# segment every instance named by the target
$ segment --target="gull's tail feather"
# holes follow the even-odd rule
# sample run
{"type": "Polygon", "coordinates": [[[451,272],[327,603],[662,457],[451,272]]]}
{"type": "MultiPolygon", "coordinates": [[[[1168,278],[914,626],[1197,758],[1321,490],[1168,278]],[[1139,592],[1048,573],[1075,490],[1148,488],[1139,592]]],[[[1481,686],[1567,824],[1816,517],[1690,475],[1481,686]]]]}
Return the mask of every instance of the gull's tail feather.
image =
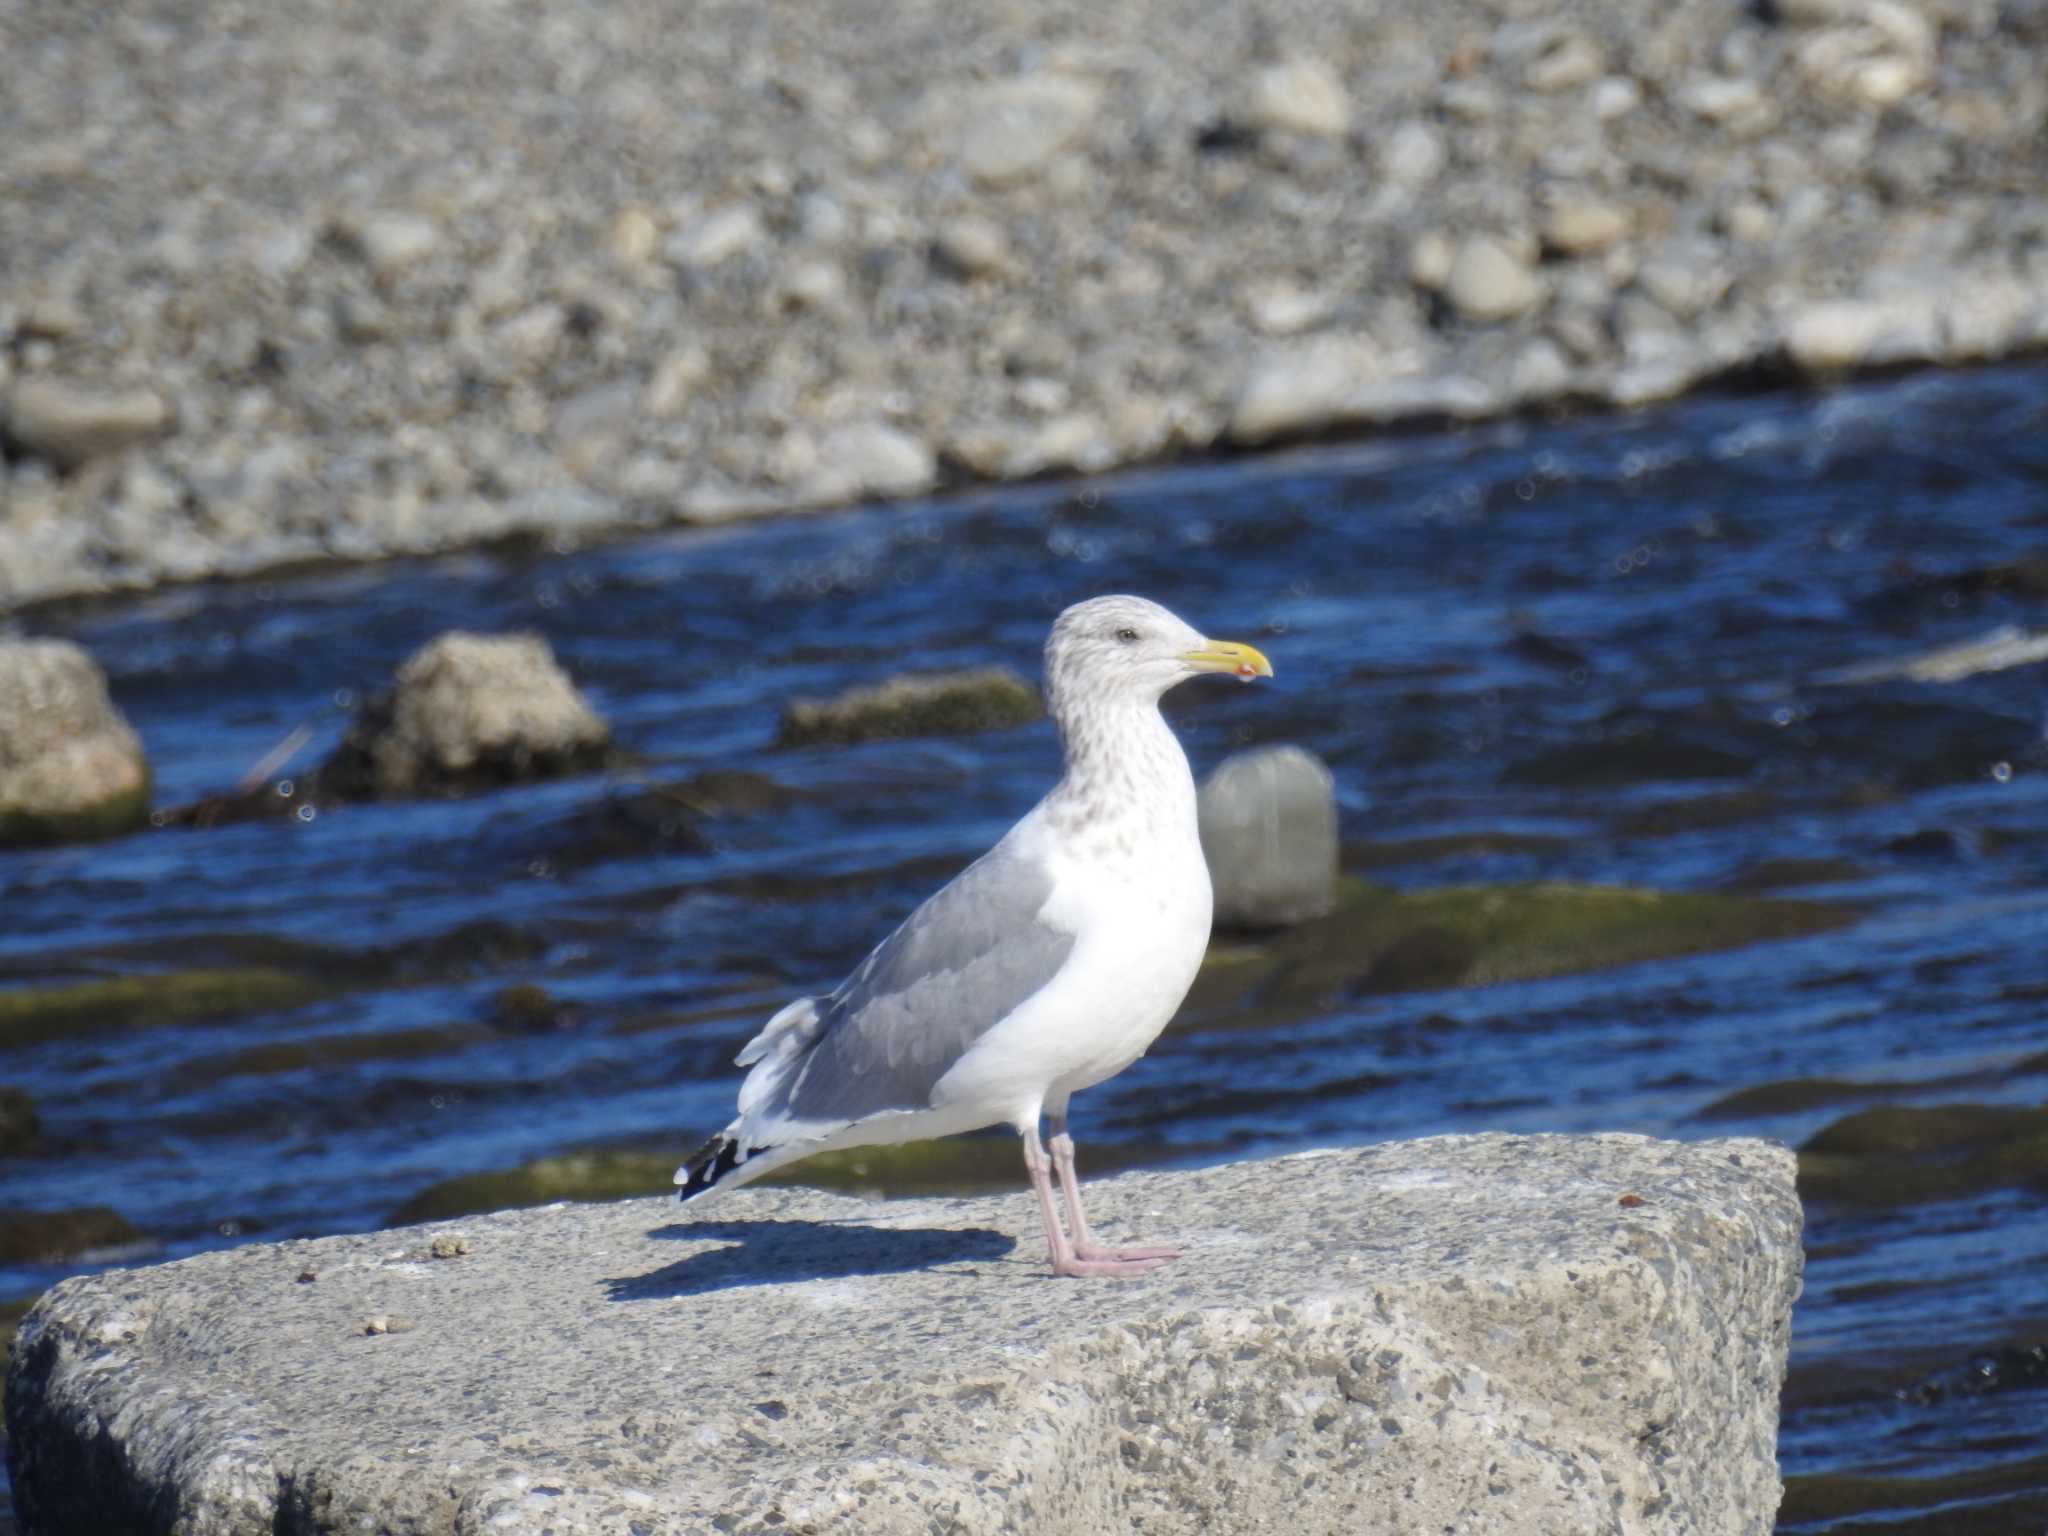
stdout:
{"type": "Polygon", "coordinates": [[[727,1176],[743,1166],[744,1155],[739,1141],[729,1133],[721,1133],[712,1137],[690,1154],[676,1173],[675,1181],[679,1186],[678,1199],[685,1202],[709,1192],[727,1176]]]}

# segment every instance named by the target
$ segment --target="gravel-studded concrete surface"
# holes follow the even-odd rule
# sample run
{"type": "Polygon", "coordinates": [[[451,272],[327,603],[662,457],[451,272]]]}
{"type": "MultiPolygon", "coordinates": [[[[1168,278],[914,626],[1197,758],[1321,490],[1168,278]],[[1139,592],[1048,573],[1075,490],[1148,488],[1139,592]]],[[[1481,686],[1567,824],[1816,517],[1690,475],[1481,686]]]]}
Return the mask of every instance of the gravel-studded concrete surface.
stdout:
{"type": "Polygon", "coordinates": [[[1025,1532],[1767,1532],[1777,1510],[1776,1409],[1801,1261],[1792,1155],[1764,1142],[1488,1136],[1437,1139],[1099,1183],[1091,1207],[1111,1235],[1183,1238],[1184,1259],[1136,1281],[1052,1281],[1028,1196],[873,1204],[815,1192],[741,1190],[698,1220],[661,1201],[550,1207],[393,1232],[258,1246],[59,1284],[24,1324],[7,1379],[10,1464],[30,1532],[178,1531],[187,1536],[364,1529],[434,1532],[1025,1532]]]}
{"type": "Polygon", "coordinates": [[[1012,6],[989,0],[815,6],[796,0],[569,7],[524,0],[440,0],[396,10],[152,0],[133,6],[0,5],[0,197],[8,211],[0,261],[0,602],[306,559],[440,548],[526,529],[570,541],[592,530],[917,493],[948,478],[1028,476],[1417,418],[1484,416],[1558,401],[1643,402],[1749,367],[1817,373],[1884,363],[1988,358],[2048,344],[2048,8],[2042,0],[1510,1],[1012,6]]]}

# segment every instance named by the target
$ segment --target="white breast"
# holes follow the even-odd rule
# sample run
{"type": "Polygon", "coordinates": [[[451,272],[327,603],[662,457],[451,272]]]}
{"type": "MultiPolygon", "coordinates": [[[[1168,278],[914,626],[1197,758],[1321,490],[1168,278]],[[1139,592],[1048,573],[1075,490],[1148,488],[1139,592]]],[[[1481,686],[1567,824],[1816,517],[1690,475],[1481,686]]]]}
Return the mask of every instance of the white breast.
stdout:
{"type": "Polygon", "coordinates": [[[1185,833],[1162,837],[1156,827],[1133,841],[1105,835],[1046,850],[1056,878],[1041,918],[1076,936],[1075,949],[1054,981],[978,1042],[936,1086],[935,1103],[981,1102],[1012,1123],[1035,1122],[1042,1104],[1103,1081],[1142,1055],[1178,1010],[1205,954],[1213,908],[1208,872],[1190,816],[1185,833]]]}

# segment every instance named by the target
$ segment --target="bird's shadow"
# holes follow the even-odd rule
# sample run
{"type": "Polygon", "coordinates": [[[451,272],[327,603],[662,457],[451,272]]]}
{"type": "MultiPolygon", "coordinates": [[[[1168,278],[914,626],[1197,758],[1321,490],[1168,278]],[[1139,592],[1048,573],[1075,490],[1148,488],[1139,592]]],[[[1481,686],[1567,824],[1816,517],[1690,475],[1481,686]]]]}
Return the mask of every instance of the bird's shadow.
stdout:
{"type": "Polygon", "coordinates": [[[705,1249],[643,1275],[605,1281],[612,1301],[652,1300],[700,1294],[734,1287],[903,1272],[963,1261],[1001,1259],[1017,1246],[1014,1236],[988,1229],[898,1228],[871,1226],[859,1221],[772,1220],[676,1223],[651,1230],[649,1237],[667,1240],[729,1240],[729,1245],[705,1249]]]}

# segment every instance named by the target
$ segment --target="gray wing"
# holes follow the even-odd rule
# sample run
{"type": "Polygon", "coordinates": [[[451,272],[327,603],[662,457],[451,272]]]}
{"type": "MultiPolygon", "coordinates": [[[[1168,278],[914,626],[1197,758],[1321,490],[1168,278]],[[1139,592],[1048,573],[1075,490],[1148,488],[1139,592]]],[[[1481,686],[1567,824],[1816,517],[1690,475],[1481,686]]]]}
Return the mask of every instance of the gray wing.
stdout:
{"type": "Polygon", "coordinates": [[[924,1109],[938,1080],[987,1032],[1054,978],[1069,957],[1075,938],[1037,920],[1053,887],[1046,868],[1000,844],[915,910],[823,1004],[820,1036],[801,1068],[785,1103],[794,1118],[850,1121],[886,1111],[924,1109]]]}

